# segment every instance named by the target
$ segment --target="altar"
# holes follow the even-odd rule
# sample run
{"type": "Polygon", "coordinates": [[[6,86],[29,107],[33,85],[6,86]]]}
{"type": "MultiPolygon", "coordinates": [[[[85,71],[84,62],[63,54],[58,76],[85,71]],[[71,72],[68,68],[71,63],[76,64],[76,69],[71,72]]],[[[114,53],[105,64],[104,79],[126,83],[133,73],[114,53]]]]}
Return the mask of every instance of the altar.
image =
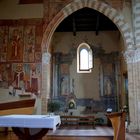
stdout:
{"type": "Polygon", "coordinates": [[[20,140],[38,140],[42,138],[48,131],[48,130],[52,129],[54,132],[57,128],[57,126],[59,126],[61,122],[60,117],[59,115],[51,115],[53,116],[47,115],[8,115],[4,116],[0,116],[0,127],[11,127],[16,135],[18,136],[20,140]]]}

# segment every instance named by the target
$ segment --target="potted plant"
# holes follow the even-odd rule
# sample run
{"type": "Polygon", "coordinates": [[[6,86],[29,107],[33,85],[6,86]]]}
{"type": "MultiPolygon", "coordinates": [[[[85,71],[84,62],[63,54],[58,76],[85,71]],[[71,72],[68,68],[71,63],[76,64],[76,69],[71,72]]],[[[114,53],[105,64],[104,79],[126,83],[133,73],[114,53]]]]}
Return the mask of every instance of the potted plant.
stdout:
{"type": "Polygon", "coordinates": [[[58,112],[60,108],[60,103],[57,101],[49,101],[48,104],[48,112],[53,113],[58,112]]]}

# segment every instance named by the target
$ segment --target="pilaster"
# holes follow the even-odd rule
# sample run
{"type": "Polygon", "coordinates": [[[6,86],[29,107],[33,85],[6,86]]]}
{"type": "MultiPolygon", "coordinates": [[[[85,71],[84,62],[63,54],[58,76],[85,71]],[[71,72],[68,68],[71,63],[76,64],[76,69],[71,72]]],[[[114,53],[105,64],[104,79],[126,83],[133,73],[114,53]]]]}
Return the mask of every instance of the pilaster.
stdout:
{"type": "Polygon", "coordinates": [[[129,112],[130,122],[128,128],[130,132],[140,132],[140,124],[139,126],[140,122],[140,106],[139,108],[140,104],[140,73],[139,75],[140,69],[140,49],[138,46],[134,47],[138,49],[128,50],[125,52],[125,56],[127,64],[128,70],[128,82],[129,104],[129,112]]]}
{"type": "Polygon", "coordinates": [[[50,71],[50,60],[51,56],[50,53],[46,52],[44,54],[43,52],[42,59],[42,87],[41,102],[41,110],[42,114],[46,114],[47,112],[47,105],[48,99],[50,95],[50,74],[51,76],[50,71]]]}
{"type": "Polygon", "coordinates": [[[136,45],[140,45],[140,1],[138,0],[132,0],[132,15],[133,27],[134,37],[134,41],[136,45]]]}

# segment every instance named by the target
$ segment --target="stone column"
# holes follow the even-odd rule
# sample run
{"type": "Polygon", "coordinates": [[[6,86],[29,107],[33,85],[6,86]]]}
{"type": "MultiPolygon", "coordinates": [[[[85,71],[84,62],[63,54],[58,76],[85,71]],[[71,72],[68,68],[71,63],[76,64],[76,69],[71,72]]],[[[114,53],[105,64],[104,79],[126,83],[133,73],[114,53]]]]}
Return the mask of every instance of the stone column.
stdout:
{"type": "Polygon", "coordinates": [[[132,17],[133,27],[134,37],[134,41],[136,45],[140,45],[140,0],[132,0],[132,17]]]}
{"type": "Polygon", "coordinates": [[[134,50],[128,50],[125,52],[125,56],[127,64],[128,74],[128,92],[129,96],[128,94],[129,104],[129,110],[130,122],[128,128],[130,132],[140,132],[140,110],[139,112],[140,106],[140,49],[134,49],[136,50],[132,49],[134,50]]]}
{"type": "Polygon", "coordinates": [[[47,52],[45,53],[43,53],[42,58],[42,86],[41,101],[42,105],[41,106],[41,112],[42,114],[46,114],[47,112],[47,102],[50,95],[50,62],[51,54],[47,52]]]}

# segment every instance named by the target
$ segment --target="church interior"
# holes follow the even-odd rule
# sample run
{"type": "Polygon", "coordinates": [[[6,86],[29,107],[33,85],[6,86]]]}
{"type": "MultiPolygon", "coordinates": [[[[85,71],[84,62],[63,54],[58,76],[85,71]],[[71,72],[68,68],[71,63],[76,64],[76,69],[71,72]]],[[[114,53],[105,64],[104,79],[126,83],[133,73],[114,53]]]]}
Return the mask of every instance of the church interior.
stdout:
{"type": "MultiPolygon", "coordinates": [[[[82,125],[87,120],[96,126],[110,126],[110,122],[105,113],[119,112],[125,110],[126,114],[125,119],[125,131],[133,133],[140,133],[140,94],[139,89],[140,75],[139,77],[140,65],[139,48],[140,44],[139,33],[140,31],[139,16],[140,1],[134,0],[12,0],[0,0],[0,115],[7,114],[3,109],[3,102],[7,107],[17,103],[17,108],[24,107],[17,102],[35,98],[35,102],[32,112],[37,115],[56,114],[61,116],[61,123],[67,126],[73,124],[73,119],[80,119],[82,125]],[[87,55],[82,55],[82,50],[86,51],[87,55]],[[94,116],[94,121],[90,118],[94,116]],[[11,105],[7,104],[11,101],[11,105]],[[81,118],[83,116],[88,118],[81,118]]],[[[7,113],[11,115],[13,110],[7,113]]],[[[25,102],[27,108],[28,103],[25,102]]],[[[118,138],[113,140],[119,140],[118,138]]]]}

